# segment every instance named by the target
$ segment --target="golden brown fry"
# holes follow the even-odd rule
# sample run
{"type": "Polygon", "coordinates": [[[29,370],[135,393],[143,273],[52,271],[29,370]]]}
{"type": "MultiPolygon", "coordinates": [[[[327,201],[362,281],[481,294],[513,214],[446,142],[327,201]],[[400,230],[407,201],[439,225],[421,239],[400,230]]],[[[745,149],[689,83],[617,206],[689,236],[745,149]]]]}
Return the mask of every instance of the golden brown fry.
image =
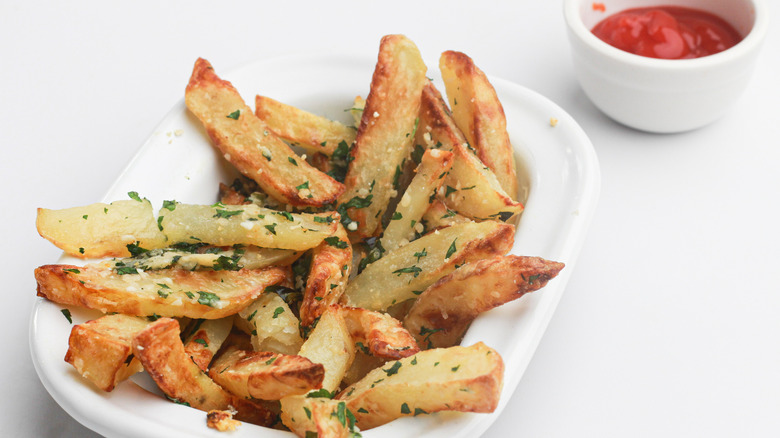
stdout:
{"type": "Polygon", "coordinates": [[[279,201],[298,206],[319,206],[334,202],[344,190],[344,185],[312,167],[297,155],[260,120],[254,114],[231,84],[219,78],[208,61],[201,58],[196,61],[191,78],[185,93],[185,102],[190,111],[200,119],[217,149],[243,174],[257,182],[264,191],[279,201]]]}
{"type": "Polygon", "coordinates": [[[268,291],[247,307],[239,312],[238,317],[247,322],[241,325],[249,325],[252,345],[255,351],[269,351],[292,355],[298,353],[303,341],[299,332],[299,321],[287,304],[278,294],[268,291]]]}
{"type": "Polygon", "coordinates": [[[132,356],[132,340],[136,333],[144,329],[150,323],[148,319],[118,314],[102,317],[73,327],[69,339],[69,347],[64,360],[71,364],[85,378],[104,391],[112,391],[118,383],[127,379],[133,374],[142,370],[141,363],[132,356]]]}
{"type": "Polygon", "coordinates": [[[199,368],[205,372],[208,371],[209,366],[215,355],[229,335],[233,326],[233,318],[222,318],[210,320],[196,320],[194,326],[184,342],[185,351],[192,359],[199,368]]]}
{"type": "Polygon", "coordinates": [[[548,261],[538,257],[527,257],[511,255],[495,257],[466,264],[427,288],[416,301],[404,320],[404,325],[423,348],[434,348],[447,347],[457,344],[473,320],[481,313],[521,297],[525,294],[542,288],[563,269],[564,263],[548,261]]]}
{"type": "Polygon", "coordinates": [[[428,147],[435,147],[454,152],[454,161],[452,167],[445,180],[443,189],[440,189],[439,197],[446,203],[449,208],[474,219],[481,220],[488,218],[507,220],[523,211],[523,205],[505,192],[495,174],[470,150],[466,139],[458,127],[441,95],[431,82],[423,88],[418,135],[428,147]]]}
{"type": "Polygon", "coordinates": [[[331,392],[337,389],[344,375],[354,359],[355,353],[355,346],[348,329],[344,318],[337,305],[332,305],[323,313],[318,323],[300,349],[299,355],[308,358],[313,362],[323,364],[325,368],[325,377],[321,386],[331,392]]]}
{"type": "Polygon", "coordinates": [[[231,407],[237,411],[236,419],[262,425],[269,426],[274,423],[274,414],[261,405],[228,393],[210,379],[190,358],[186,353],[180,338],[179,324],[174,320],[169,318],[161,318],[137,334],[133,341],[134,352],[149,374],[166,396],[180,403],[185,403],[194,408],[207,412],[213,410],[227,410],[231,407]]]}
{"type": "Polygon", "coordinates": [[[300,438],[309,438],[313,436],[319,438],[349,438],[353,436],[350,432],[352,426],[346,413],[346,402],[338,401],[327,398],[309,398],[301,396],[287,397],[281,401],[282,411],[281,418],[284,424],[300,438]]]}
{"type": "Polygon", "coordinates": [[[506,128],[506,120],[503,108],[494,89],[483,72],[476,66],[471,58],[461,52],[447,51],[440,56],[440,68],[455,122],[460,127],[471,146],[475,148],[480,159],[484,163],[493,171],[507,194],[513,199],[517,199],[518,189],[514,155],[506,128]]]}
{"type": "Polygon", "coordinates": [[[116,201],[110,204],[97,203],[86,206],[55,210],[39,208],[37,212],[36,226],[39,234],[70,255],[81,258],[122,257],[130,255],[126,246],[137,242],[143,247],[148,249],[165,247],[167,243],[164,234],[158,229],[151,203],[145,199],[141,201],[131,200],[116,201]]]}
{"type": "Polygon", "coordinates": [[[396,193],[393,183],[396,170],[410,154],[420,106],[420,94],[425,81],[426,68],[416,46],[407,38],[401,35],[389,35],[382,38],[377,62],[355,143],[350,152],[353,159],[349,166],[345,181],[346,190],[339,200],[340,204],[347,204],[354,199],[361,199],[369,205],[358,208],[353,206],[347,210],[350,218],[358,223],[355,230],[360,237],[378,235],[381,217],[389,201],[396,193]]]}
{"type": "Polygon", "coordinates": [[[325,310],[329,306],[337,302],[344,292],[350,274],[353,256],[352,246],[345,229],[339,224],[336,232],[333,236],[329,237],[312,251],[312,260],[300,310],[301,325],[310,326],[325,310]]]}
{"type": "Polygon", "coordinates": [[[434,200],[434,195],[442,185],[453,163],[453,154],[447,151],[435,149],[429,149],[424,152],[415,174],[400,200],[392,217],[381,238],[382,247],[388,252],[406,244],[414,238],[416,229],[422,230],[421,220],[430,203],[434,200]]]}
{"type": "Polygon", "coordinates": [[[161,316],[215,319],[236,313],[262,294],[265,288],[285,280],[287,272],[284,268],[272,267],[256,270],[224,271],[189,271],[179,268],[166,270],[121,274],[108,268],[108,262],[81,267],[70,265],[45,265],[34,270],[38,285],[37,294],[60,304],[81,306],[99,310],[105,313],[121,313],[137,316],[161,316]]]}
{"type": "Polygon", "coordinates": [[[280,102],[268,97],[257,95],[255,99],[255,115],[264,122],[271,131],[279,137],[289,142],[294,146],[299,146],[310,153],[321,153],[330,156],[336,148],[339,143],[344,142],[350,146],[354,141],[356,133],[355,129],[336,121],[331,120],[280,102]]]}
{"type": "Polygon", "coordinates": [[[412,335],[403,327],[400,321],[386,314],[361,308],[349,307],[340,307],[350,333],[356,345],[366,346],[370,354],[385,359],[398,359],[416,354],[420,350],[412,335]]]}
{"type": "Polygon", "coordinates": [[[446,410],[466,412],[492,412],[497,406],[502,386],[504,366],[501,358],[497,352],[480,342],[470,347],[457,347],[427,350],[398,361],[390,362],[368,373],[363,379],[347,388],[338,395],[337,399],[346,401],[348,409],[356,416],[358,426],[362,431],[379,426],[400,417],[424,414],[446,410]]]}
{"type": "Polygon", "coordinates": [[[348,305],[382,311],[397,303],[414,298],[431,284],[454,270],[457,265],[491,256],[506,254],[512,246],[514,237],[514,226],[493,221],[484,221],[459,224],[429,233],[403,247],[387,253],[380,259],[369,265],[357,276],[350,281],[345,292],[348,305]]]}
{"type": "Polygon", "coordinates": [[[210,377],[218,384],[233,394],[246,398],[250,397],[266,400],[276,400],[293,395],[301,395],[321,387],[325,372],[322,364],[316,364],[301,356],[280,354],[271,352],[261,352],[245,351],[232,347],[223,352],[214,362],[209,373],[210,377]]]}

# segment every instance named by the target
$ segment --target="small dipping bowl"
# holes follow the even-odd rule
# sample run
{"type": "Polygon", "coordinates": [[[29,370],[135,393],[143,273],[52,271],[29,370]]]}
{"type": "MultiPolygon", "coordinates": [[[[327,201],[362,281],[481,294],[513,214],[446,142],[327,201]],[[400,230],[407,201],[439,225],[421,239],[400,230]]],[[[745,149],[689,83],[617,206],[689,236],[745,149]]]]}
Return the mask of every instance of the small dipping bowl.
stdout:
{"type": "Polygon", "coordinates": [[[762,0],[564,0],[564,12],[572,54],[575,73],[585,93],[598,108],[617,122],[639,130],[657,133],[674,133],[692,130],[706,125],[718,119],[730,108],[747,86],[768,26],[767,8],[762,0]],[[629,9],[654,6],[676,6],[706,11],[725,19],[743,38],[738,44],[719,53],[694,59],[656,59],[633,54],[614,47],[595,36],[590,30],[598,23],[611,15],[629,9]]]}

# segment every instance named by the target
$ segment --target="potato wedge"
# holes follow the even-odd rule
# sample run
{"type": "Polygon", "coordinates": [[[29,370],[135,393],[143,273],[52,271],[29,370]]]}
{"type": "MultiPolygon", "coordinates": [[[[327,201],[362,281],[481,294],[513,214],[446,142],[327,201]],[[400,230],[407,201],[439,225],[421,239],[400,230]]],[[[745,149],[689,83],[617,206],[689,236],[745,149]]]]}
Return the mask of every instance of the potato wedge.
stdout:
{"type": "Polygon", "coordinates": [[[499,353],[480,342],[469,347],[458,346],[445,349],[427,350],[398,361],[390,362],[368,373],[363,379],[338,394],[337,399],[346,401],[348,409],[356,416],[358,426],[362,431],[379,426],[400,417],[424,414],[446,410],[466,412],[492,412],[497,406],[503,382],[504,365],[499,353]]]}
{"type": "Polygon", "coordinates": [[[150,324],[149,319],[117,314],[105,316],[73,327],[69,339],[69,347],[64,360],[69,363],[86,379],[102,390],[109,392],[113,390],[116,385],[142,369],[141,363],[132,355],[132,340],[135,335],[150,324]]]}
{"type": "Polygon", "coordinates": [[[350,146],[354,141],[356,133],[354,128],[326,118],[280,102],[268,97],[257,95],[255,99],[255,113],[258,118],[263,121],[274,134],[295,146],[299,146],[310,153],[321,153],[330,156],[340,142],[345,142],[350,146]]]}
{"type": "Polygon", "coordinates": [[[144,368],[167,397],[177,402],[203,411],[236,409],[235,419],[269,427],[275,420],[275,415],[263,406],[228,393],[202,372],[186,353],[180,337],[179,325],[175,320],[162,317],[137,334],[133,341],[134,354],[141,362],[144,368]]]}
{"type": "Polygon", "coordinates": [[[429,205],[434,199],[436,193],[442,185],[453,163],[453,154],[447,151],[435,149],[428,149],[424,153],[415,175],[406,189],[397,206],[394,213],[381,238],[382,247],[388,252],[406,244],[415,237],[416,226],[422,229],[421,220],[429,205]]]}
{"type": "Polygon", "coordinates": [[[166,269],[177,267],[192,271],[205,269],[220,270],[256,269],[272,266],[286,266],[292,264],[302,253],[297,251],[249,246],[237,245],[233,247],[217,247],[205,244],[192,244],[180,243],[168,248],[148,250],[135,248],[134,251],[143,251],[132,258],[119,259],[113,262],[121,267],[132,267],[143,271],[166,269]]]}
{"type": "Polygon", "coordinates": [[[302,326],[308,326],[321,316],[327,307],[338,302],[344,291],[350,274],[353,256],[352,246],[345,229],[339,224],[336,233],[332,236],[327,238],[318,246],[312,250],[312,260],[300,310],[300,318],[302,326]]]}
{"type": "Polygon", "coordinates": [[[233,318],[224,318],[208,320],[202,319],[196,320],[185,339],[184,344],[185,352],[191,357],[193,361],[202,371],[207,372],[210,364],[231,331],[233,326],[233,318]]]}
{"type": "Polygon", "coordinates": [[[513,199],[517,199],[518,187],[514,155],[506,128],[506,118],[503,108],[493,87],[483,72],[476,66],[471,58],[461,52],[447,51],[440,56],[440,68],[445,86],[453,118],[464,134],[470,145],[476,149],[478,157],[493,171],[504,190],[513,199]]]}
{"type": "Polygon", "coordinates": [[[353,437],[354,425],[354,416],[348,414],[345,402],[320,397],[314,398],[299,396],[285,398],[281,401],[282,411],[281,417],[284,424],[300,438],[349,438],[353,437]]]}
{"type": "Polygon", "coordinates": [[[337,305],[333,305],[324,312],[319,321],[302,346],[298,354],[307,358],[313,362],[323,364],[325,368],[325,377],[321,387],[331,392],[337,389],[344,375],[354,359],[355,353],[355,346],[348,329],[344,318],[337,305]]]}
{"type": "Polygon", "coordinates": [[[515,226],[492,221],[459,224],[429,233],[403,247],[387,253],[380,259],[369,265],[358,275],[349,282],[345,293],[347,304],[351,306],[383,311],[392,305],[415,297],[431,284],[454,270],[457,265],[491,256],[506,254],[513,245],[515,226]]]}
{"type": "Polygon", "coordinates": [[[347,213],[350,219],[358,223],[347,222],[347,230],[356,232],[361,237],[377,236],[381,217],[389,201],[396,193],[393,184],[395,171],[410,154],[420,106],[420,94],[426,79],[426,69],[416,45],[403,35],[389,35],[382,38],[378,59],[355,142],[350,152],[352,159],[345,180],[346,189],[338,203],[349,206],[347,213]]]}
{"type": "Polygon", "coordinates": [[[284,281],[288,273],[284,268],[272,267],[256,270],[224,271],[189,271],[177,268],[167,270],[131,273],[120,273],[110,268],[107,262],[82,267],[67,265],[45,265],[34,270],[38,285],[37,294],[60,304],[81,306],[99,310],[105,313],[117,312],[137,316],[162,316],[212,319],[221,318],[238,312],[263,293],[266,287],[284,281]]]}
{"type": "Polygon", "coordinates": [[[253,326],[251,343],[256,351],[267,351],[281,353],[289,355],[297,354],[303,342],[299,332],[299,320],[280,296],[272,292],[266,292],[251,304],[239,312],[238,316],[253,326]]]}
{"type": "Polygon", "coordinates": [[[450,209],[439,199],[435,199],[428,207],[422,219],[425,223],[427,229],[436,229],[450,226],[461,223],[471,222],[472,220],[450,209]]]}
{"type": "Polygon", "coordinates": [[[347,324],[348,329],[353,340],[357,346],[366,348],[370,354],[384,359],[398,359],[416,354],[420,350],[412,335],[402,325],[400,321],[386,314],[365,309],[345,306],[339,308],[347,324]]]}
{"type": "Polygon", "coordinates": [[[257,351],[245,351],[233,347],[224,351],[215,361],[209,372],[210,377],[218,384],[233,394],[246,398],[253,398],[267,400],[276,400],[293,395],[303,395],[310,391],[321,387],[325,372],[322,364],[316,364],[301,356],[257,351]]]}
{"type": "Polygon", "coordinates": [[[332,212],[319,214],[301,213],[291,213],[264,208],[252,204],[237,206],[217,204],[211,206],[205,205],[177,204],[173,210],[163,208],[160,213],[162,218],[160,224],[170,242],[199,243],[204,242],[219,246],[226,246],[240,244],[300,251],[315,247],[326,237],[333,235],[338,224],[338,215],[332,212]]]}
{"type": "Polygon", "coordinates": [[[435,147],[450,151],[455,155],[452,167],[444,182],[444,186],[439,195],[449,208],[474,219],[483,220],[487,218],[507,220],[523,211],[523,204],[507,194],[494,173],[477,156],[469,146],[463,134],[456,124],[451,113],[439,92],[432,83],[428,83],[423,90],[421,99],[420,126],[418,133],[422,133],[422,140],[428,148],[435,147]]]}
{"type": "Polygon", "coordinates": [[[529,257],[510,255],[496,257],[465,264],[427,288],[417,299],[404,320],[404,325],[423,348],[433,348],[448,347],[458,343],[474,319],[481,313],[521,297],[525,294],[542,288],[564,268],[563,263],[549,261],[538,257],[529,257]]]}
{"type": "Polygon", "coordinates": [[[188,108],[203,124],[215,146],[241,173],[257,182],[264,191],[279,201],[298,206],[319,206],[334,202],[344,190],[343,185],[310,165],[296,154],[259,119],[254,114],[231,84],[219,78],[208,61],[201,58],[196,61],[191,78],[185,92],[185,102],[188,108]]]}
{"type": "Polygon", "coordinates": [[[55,210],[41,208],[37,210],[36,226],[39,234],[69,255],[81,258],[122,257],[130,255],[126,245],[136,243],[145,248],[161,248],[167,246],[166,237],[158,228],[151,203],[145,199],[140,201],[132,200],[121,200],[109,204],[99,203],[86,206],[55,210]]]}

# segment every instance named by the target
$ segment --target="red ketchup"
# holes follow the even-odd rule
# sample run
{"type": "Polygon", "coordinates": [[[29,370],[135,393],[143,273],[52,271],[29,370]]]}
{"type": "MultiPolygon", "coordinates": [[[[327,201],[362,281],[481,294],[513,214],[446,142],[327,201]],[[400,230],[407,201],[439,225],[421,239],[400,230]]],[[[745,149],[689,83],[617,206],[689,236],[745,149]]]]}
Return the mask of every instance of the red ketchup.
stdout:
{"type": "Polygon", "coordinates": [[[722,18],[701,10],[672,6],[629,9],[610,16],[598,23],[592,30],[597,37],[609,44],[621,50],[646,57],[666,59],[684,59],[704,57],[723,51],[737,44],[742,38],[738,32],[722,18]]]}

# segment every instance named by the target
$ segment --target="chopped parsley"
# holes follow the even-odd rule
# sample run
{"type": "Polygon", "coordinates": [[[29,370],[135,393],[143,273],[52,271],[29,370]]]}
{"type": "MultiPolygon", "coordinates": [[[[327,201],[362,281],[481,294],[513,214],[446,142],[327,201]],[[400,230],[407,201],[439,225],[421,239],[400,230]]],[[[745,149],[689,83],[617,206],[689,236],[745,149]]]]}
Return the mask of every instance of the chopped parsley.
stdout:
{"type": "Polygon", "coordinates": [[[391,220],[399,220],[403,218],[402,213],[397,211],[392,215],[391,220]]]}
{"type": "Polygon", "coordinates": [[[68,321],[68,322],[72,324],[72,316],[70,311],[68,310],[70,309],[61,309],[61,312],[65,317],[68,321]]]}
{"type": "Polygon", "coordinates": [[[142,202],[142,200],[137,192],[133,191],[131,191],[127,193],[130,198],[139,202],[142,202]]]}
{"type": "Polygon", "coordinates": [[[216,218],[229,218],[236,215],[243,213],[244,210],[226,210],[217,208],[215,209],[216,213],[213,217],[216,218]]]}
{"type": "Polygon", "coordinates": [[[208,292],[202,291],[198,291],[199,296],[198,301],[199,304],[204,305],[211,307],[215,307],[215,305],[221,300],[216,294],[208,292]]]}
{"type": "Polygon", "coordinates": [[[402,273],[412,273],[416,279],[422,270],[422,269],[416,266],[410,266],[412,267],[407,267],[399,269],[395,271],[393,271],[394,274],[398,274],[399,277],[402,273]]]}
{"type": "Polygon", "coordinates": [[[401,366],[401,362],[400,361],[396,361],[389,369],[383,369],[384,372],[389,376],[396,374],[397,374],[401,366]]]}
{"type": "Polygon", "coordinates": [[[407,403],[403,403],[400,410],[402,414],[410,414],[411,412],[409,407],[407,403]]]}
{"type": "Polygon", "coordinates": [[[445,258],[448,259],[457,251],[456,246],[456,244],[457,238],[455,238],[448,249],[446,254],[445,258]]]}
{"type": "Polygon", "coordinates": [[[274,224],[265,225],[264,227],[270,232],[274,235],[276,235],[276,233],[275,228],[277,224],[274,223],[274,224]]]}
{"type": "Polygon", "coordinates": [[[199,338],[197,339],[195,339],[194,342],[202,345],[206,348],[208,348],[208,344],[206,340],[199,338]]]}
{"type": "Polygon", "coordinates": [[[298,165],[295,159],[291,157],[288,157],[288,161],[295,166],[299,166],[298,165]]]}
{"type": "Polygon", "coordinates": [[[348,248],[348,243],[339,239],[337,236],[329,236],[331,237],[327,237],[323,240],[329,245],[335,247],[339,249],[344,249],[348,248]]]}
{"type": "Polygon", "coordinates": [[[234,120],[238,120],[240,115],[240,110],[237,110],[227,115],[226,117],[234,120]]]}
{"type": "Polygon", "coordinates": [[[454,188],[448,185],[447,184],[445,191],[445,198],[449,196],[452,193],[457,191],[458,190],[454,188]]]}
{"type": "Polygon", "coordinates": [[[80,270],[72,268],[70,269],[63,269],[64,272],[68,272],[76,274],[80,274],[80,270]]]}
{"type": "Polygon", "coordinates": [[[274,311],[272,318],[273,319],[275,319],[285,311],[283,307],[277,307],[274,311]]]}
{"type": "Polygon", "coordinates": [[[163,205],[162,207],[169,210],[170,211],[174,211],[176,207],[177,203],[175,200],[165,200],[163,201],[163,205]]]}
{"type": "Polygon", "coordinates": [[[321,389],[314,391],[309,392],[306,396],[308,398],[328,398],[332,399],[336,394],[336,391],[332,392],[329,391],[325,388],[321,388],[321,389]]]}
{"type": "Polygon", "coordinates": [[[417,258],[417,262],[419,262],[421,258],[426,256],[428,255],[427,250],[426,248],[423,248],[422,251],[413,253],[415,254],[412,255],[417,258]]]}

